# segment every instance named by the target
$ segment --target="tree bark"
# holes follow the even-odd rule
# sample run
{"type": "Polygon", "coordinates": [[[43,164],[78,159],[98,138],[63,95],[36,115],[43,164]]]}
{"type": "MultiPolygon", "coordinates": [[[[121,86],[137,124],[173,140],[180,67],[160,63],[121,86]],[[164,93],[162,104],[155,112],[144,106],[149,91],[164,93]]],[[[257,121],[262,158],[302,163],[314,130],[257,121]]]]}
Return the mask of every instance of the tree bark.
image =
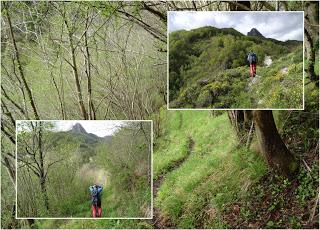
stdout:
{"type": "Polygon", "coordinates": [[[89,24],[89,13],[87,14],[86,23],[86,28],[84,34],[85,44],[85,48],[86,56],[85,54],[86,70],[85,70],[87,77],[87,83],[88,101],[88,108],[89,118],[90,120],[94,120],[96,119],[96,115],[92,98],[92,88],[91,77],[92,79],[91,70],[91,62],[89,49],[88,44],[88,33],[87,35],[89,24]]]}
{"type": "Polygon", "coordinates": [[[316,52],[318,52],[318,48],[316,46],[319,34],[319,3],[317,2],[306,2],[305,7],[305,29],[304,27],[305,42],[306,54],[308,62],[307,72],[311,81],[315,82],[318,87],[319,85],[319,81],[318,76],[315,72],[315,62],[316,52]]]}
{"type": "Polygon", "coordinates": [[[275,124],[273,116],[272,111],[262,111],[256,110],[253,114],[254,123],[255,123],[257,137],[260,147],[262,153],[265,157],[267,161],[268,165],[280,172],[282,174],[288,177],[292,176],[298,168],[298,164],[294,157],[288,149],[282,140],[279,134],[275,124]]]}
{"type": "Polygon", "coordinates": [[[41,189],[44,199],[45,206],[48,211],[49,209],[49,205],[48,196],[46,188],[46,178],[44,166],[44,155],[42,141],[42,122],[39,122],[38,139],[39,156],[40,170],[40,178],[39,176],[40,181],[40,185],[41,189]]]}
{"type": "Polygon", "coordinates": [[[305,32],[306,50],[308,62],[307,72],[311,81],[317,82],[317,86],[319,84],[318,79],[315,73],[315,67],[314,69],[315,63],[315,56],[314,45],[311,36],[307,30],[306,28],[304,31],[305,32]]]}

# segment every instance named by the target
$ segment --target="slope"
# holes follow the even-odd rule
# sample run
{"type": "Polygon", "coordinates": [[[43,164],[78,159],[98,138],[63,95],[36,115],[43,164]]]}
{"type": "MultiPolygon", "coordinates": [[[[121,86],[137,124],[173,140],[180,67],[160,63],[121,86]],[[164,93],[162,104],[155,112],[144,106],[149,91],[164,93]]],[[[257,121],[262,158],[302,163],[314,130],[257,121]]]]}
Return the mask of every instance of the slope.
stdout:
{"type": "Polygon", "coordinates": [[[169,228],[239,228],[293,228],[310,226],[308,222],[303,220],[303,216],[306,216],[306,201],[302,202],[301,199],[311,200],[316,196],[318,164],[313,164],[309,177],[306,170],[302,168],[298,177],[291,182],[269,170],[263,158],[256,152],[257,146],[255,139],[250,150],[237,145],[235,135],[225,112],[214,115],[206,111],[201,112],[181,111],[178,112],[167,112],[162,114],[165,123],[163,128],[164,132],[157,141],[154,156],[155,173],[156,182],[161,178],[161,183],[156,191],[154,204],[157,211],[158,222],[162,227],[169,228]],[[191,153],[188,153],[188,141],[191,137],[194,142],[191,153]],[[310,189],[308,194],[302,191],[308,185],[310,189]],[[180,167],[171,167],[178,162],[180,167]]]}
{"type": "Polygon", "coordinates": [[[205,27],[188,31],[175,31],[169,35],[169,78],[170,108],[177,108],[268,108],[301,108],[302,104],[302,79],[303,68],[302,59],[303,55],[302,42],[294,41],[283,42],[268,38],[252,36],[246,36],[232,29],[219,29],[212,27],[205,27]],[[261,78],[263,82],[259,83],[256,90],[248,91],[249,77],[249,69],[246,59],[246,55],[251,49],[258,54],[257,73],[261,78]],[[264,64],[265,57],[269,57],[273,60],[272,64],[268,66],[264,64]],[[283,67],[290,71],[282,72],[283,67]],[[255,100],[250,100],[251,96],[255,96],[255,100]]]}
{"type": "MultiPolygon", "coordinates": [[[[183,112],[179,113],[165,115],[168,122],[165,127],[170,127],[170,132],[165,135],[170,137],[159,141],[158,147],[154,154],[155,175],[156,179],[160,174],[166,174],[161,186],[158,191],[155,201],[155,206],[161,210],[161,215],[164,220],[171,222],[173,226],[180,228],[223,227],[219,221],[218,215],[222,208],[221,205],[232,201],[239,193],[244,185],[247,186],[262,176],[266,169],[262,161],[249,151],[248,156],[242,155],[243,151],[238,149],[232,129],[229,125],[226,114],[219,115],[218,117],[212,117],[209,112],[183,112]],[[193,151],[180,167],[172,171],[166,171],[167,165],[177,160],[177,152],[181,152],[185,153],[185,140],[188,136],[192,136],[194,143],[193,151]],[[253,161],[248,166],[248,168],[242,168],[245,160],[249,158],[253,161]],[[242,175],[235,179],[233,175],[242,175]],[[245,159],[239,159],[240,154],[245,159]]],[[[178,156],[182,159],[183,155],[178,156]]]]}

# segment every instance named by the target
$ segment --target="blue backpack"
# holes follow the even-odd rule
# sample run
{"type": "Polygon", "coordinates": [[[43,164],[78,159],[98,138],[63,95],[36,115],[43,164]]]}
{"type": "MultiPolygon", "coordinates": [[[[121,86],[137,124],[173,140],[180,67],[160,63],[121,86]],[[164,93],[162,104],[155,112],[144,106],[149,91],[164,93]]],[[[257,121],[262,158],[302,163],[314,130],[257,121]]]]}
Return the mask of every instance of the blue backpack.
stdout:
{"type": "Polygon", "coordinates": [[[99,197],[101,190],[102,192],[102,187],[98,186],[90,186],[90,189],[89,187],[91,194],[92,198],[92,202],[93,204],[97,204],[98,202],[99,197]]]}
{"type": "Polygon", "coordinates": [[[248,59],[248,60],[250,64],[253,63],[257,63],[257,55],[254,53],[250,53],[248,59]]]}

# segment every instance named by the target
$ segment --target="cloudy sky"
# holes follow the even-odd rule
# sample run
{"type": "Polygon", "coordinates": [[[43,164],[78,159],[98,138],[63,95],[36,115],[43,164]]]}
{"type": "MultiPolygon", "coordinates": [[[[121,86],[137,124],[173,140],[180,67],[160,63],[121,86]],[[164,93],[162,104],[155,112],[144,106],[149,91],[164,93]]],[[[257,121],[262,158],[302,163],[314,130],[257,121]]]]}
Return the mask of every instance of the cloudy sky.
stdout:
{"type": "Polygon", "coordinates": [[[169,18],[169,32],[182,29],[188,30],[205,26],[213,26],[219,28],[233,28],[246,35],[252,28],[256,28],[264,36],[268,38],[272,38],[283,41],[290,40],[296,40],[303,41],[303,12],[224,12],[215,12],[209,11],[205,12],[185,11],[172,11],[168,12],[169,18]]]}
{"type": "Polygon", "coordinates": [[[120,126],[126,124],[122,121],[91,121],[77,120],[74,120],[70,121],[56,121],[56,130],[61,131],[66,131],[71,129],[73,125],[77,124],[75,123],[80,123],[83,127],[88,133],[92,133],[98,136],[103,137],[107,135],[112,135],[120,126]]]}

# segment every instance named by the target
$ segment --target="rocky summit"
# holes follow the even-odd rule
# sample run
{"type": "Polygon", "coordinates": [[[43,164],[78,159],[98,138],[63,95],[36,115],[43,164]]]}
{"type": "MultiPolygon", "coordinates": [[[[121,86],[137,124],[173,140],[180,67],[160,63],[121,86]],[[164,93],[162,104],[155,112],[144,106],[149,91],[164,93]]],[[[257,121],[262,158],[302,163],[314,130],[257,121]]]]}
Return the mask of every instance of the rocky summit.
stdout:
{"type": "Polygon", "coordinates": [[[247,34],[247,36],[251,36],[264,37],[256,28],[252,28],[247,34]]]}

